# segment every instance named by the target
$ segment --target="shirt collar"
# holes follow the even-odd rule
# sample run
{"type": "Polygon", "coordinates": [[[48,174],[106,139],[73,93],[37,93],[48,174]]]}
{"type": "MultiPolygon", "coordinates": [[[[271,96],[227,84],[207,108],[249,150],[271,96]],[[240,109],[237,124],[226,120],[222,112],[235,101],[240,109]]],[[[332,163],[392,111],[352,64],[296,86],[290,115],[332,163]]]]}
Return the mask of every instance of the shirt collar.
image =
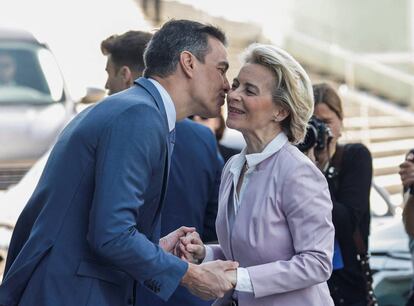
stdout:
{"type": "Polygon", "coordinates": [[[167,119],[170,133],[175,127],[176,119],[176,113],[175,106],[171,97],[164,87],[157,81],[155,79],[149,78],[148,79],[149,81],[154,84],[154,85],[160,94],[163,103],[166,111],[167,119]]]}
{"type": "Polygon", "coordinates": [[[234,161],[229,171],[234,175],[239,175],[242,168],[245,162],[247,161],[247,165],[249,169],[253,168],[266,159],[280,150],[288,141],[288,139],[284,132],[280,132],[264,149],[261,153],[246,154],[247,148],[246,146],[240,154],[236,156],[234,161]]]}

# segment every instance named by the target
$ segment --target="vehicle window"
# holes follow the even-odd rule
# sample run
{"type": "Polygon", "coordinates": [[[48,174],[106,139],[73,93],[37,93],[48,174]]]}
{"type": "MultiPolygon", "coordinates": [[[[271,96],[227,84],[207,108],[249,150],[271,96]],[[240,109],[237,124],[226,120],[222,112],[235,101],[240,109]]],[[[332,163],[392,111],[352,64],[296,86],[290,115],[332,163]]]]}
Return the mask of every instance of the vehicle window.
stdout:
{"type": "Polygon", "coordinates": [[[54,101],[59,101],[62,97],[63,89],[64,85],[63,80],[61,76],[61,73],[53,56],[49,50],[45,49],[39,49],[38,54],[38,58],[49,88],[50,95],[54,101]]]}
{"type": "Polygon", "coordinates": [[[0,45],[0,104],[13,104],[20,103],[45,104],[57,102],[63,100],[63,81],[59,71],[49,50],[35,46],[18,46],[12,47],[8,46],[4,47],[0,45]]]}

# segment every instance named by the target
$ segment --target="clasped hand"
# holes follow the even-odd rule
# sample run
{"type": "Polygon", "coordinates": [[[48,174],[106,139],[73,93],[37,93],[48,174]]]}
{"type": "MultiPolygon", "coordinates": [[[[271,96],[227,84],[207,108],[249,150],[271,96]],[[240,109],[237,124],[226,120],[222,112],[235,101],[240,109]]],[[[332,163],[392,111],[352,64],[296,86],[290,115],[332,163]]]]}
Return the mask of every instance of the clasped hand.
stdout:
{"type": "Polygon", "coordinates": [[[237,280],[237,272],[238,263],[233,261],[225,261],[219,260],[202,263],[206,255],[206,249],[199,235],[194,228],[182,227],[162,238],[159,245],[166,251],[171,253],[188,262],[189,264],[188,270],[182,279],[181,284],[187,287],[189,291],[203,299],[208,300],[223,297],[225,293],[235,288],[237,280]]]}

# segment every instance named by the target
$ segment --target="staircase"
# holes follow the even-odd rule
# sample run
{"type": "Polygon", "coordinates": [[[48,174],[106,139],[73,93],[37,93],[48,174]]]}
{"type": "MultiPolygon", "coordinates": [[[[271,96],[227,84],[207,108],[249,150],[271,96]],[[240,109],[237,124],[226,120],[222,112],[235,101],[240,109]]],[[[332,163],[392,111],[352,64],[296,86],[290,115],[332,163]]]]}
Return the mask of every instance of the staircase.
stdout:
{"type": "MultiPolygon", "coordinates": [[[[414,115],[372,95],[347,89],[334,80],[332,80],[337,87],[343,102],[345,116],[343,134],[341,139],[342,143],[363,142],[369,149],[373,155],[374,180],[377,185],[387,190],[394,205],[398,206],[402,205],[402,187],[398,172],[398,165],[404,161],[405,153],[414,147],[414,115]]],[[[162,1],[162,8],[159,22],[154,22],[155,13],[150,7],[144,12],[150,23],[158,26],[170,18],[187,18],[217,25],[225,31],[230,41],[228,48],[230,67],[228,77],[231,81],[240,68],[239,56],[243,49],[252,42],[257,41],[266,42],[266,38],[262,36],[261,28],[256,24],[230,21],[225,19],[212,16],[189,5],[174,1],[162,1]]],[[[325,75],[321,75],[312,71],[312,67],[305,67],[314,83],[328,80],[332,77],[325,75]]],[[[138,4],[141,0],[136,0],[138,4]]]]}
{"type": "Polygon", "coordinates": [[[369,149],[373,157],[374,179],[375,183],[387,190],[394,205],[401,206],[402,202],[402,185],[398,174],[399,166],[404,160],[406,152],[414,147],[414,115],[408,111],[393,105],[389,102],[368,94],[345,89],[341,87],[339,92],[343,100],[343,104],[345,116],[342,140],[344,143],[353,142],[363,142],[369,149]]]}

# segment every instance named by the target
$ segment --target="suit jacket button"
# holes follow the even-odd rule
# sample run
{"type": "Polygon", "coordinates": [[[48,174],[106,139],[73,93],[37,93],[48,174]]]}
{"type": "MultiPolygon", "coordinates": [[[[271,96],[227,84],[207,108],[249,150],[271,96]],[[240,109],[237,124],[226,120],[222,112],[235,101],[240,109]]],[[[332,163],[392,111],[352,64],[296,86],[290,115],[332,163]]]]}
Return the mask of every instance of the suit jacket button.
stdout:
{"type": "Polygon", "coordinates": [[[128,305],[132,305],[133,303],[133,298],[128,298],[128,305]]]}

